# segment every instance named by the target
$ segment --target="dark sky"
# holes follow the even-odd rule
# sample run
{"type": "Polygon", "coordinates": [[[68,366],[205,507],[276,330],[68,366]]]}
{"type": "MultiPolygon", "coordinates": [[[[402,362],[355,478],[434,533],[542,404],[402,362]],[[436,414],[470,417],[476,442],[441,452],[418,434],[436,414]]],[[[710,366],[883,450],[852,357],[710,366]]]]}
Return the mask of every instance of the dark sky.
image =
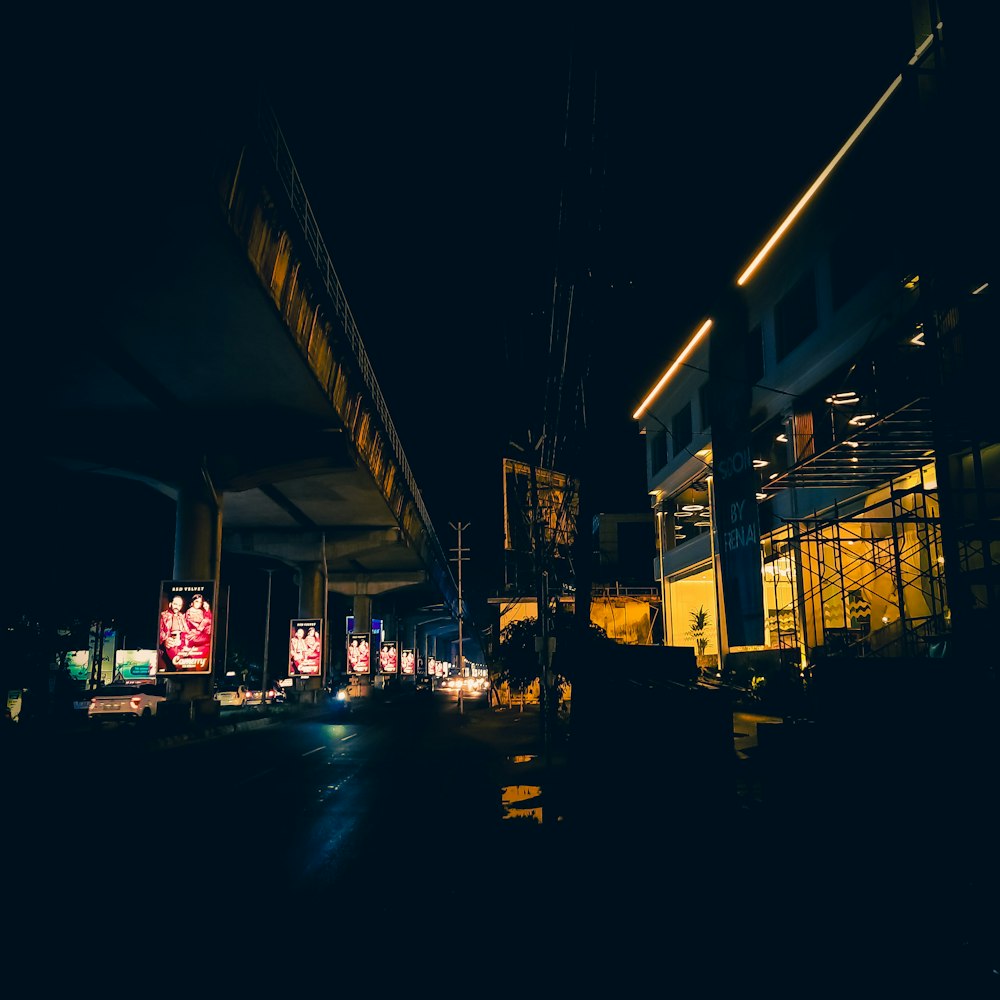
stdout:
{"type": "Polygon", "coordinates": [[[500,7],[478,22],[421,11],[396,20],[360,13],[301,43],[302,60],[285,59],[273,76],[273,103],[424,498],[446,547],[456,543],[448,521],[471,522],[463,542],[488,563],[501,542],[501,455],[541,432],[536,376],[547,364],[554,278],[571,283],[574,247],[590,271],[579,280],[569,346],[585,359],[586,448],[603,469],[594,480],[592,501],[598,510],[647,510],[643,445],[630,415],[719,292],[843,142],[902,67],[910,37],[908,3],[896,1],[817,10],[815,5],[784,2],[760,5],[641,5],[500,7]],[[577,179],[583,174],[593,181],[584,199],[577,179]]]}
{"type": "MultiPolygon", "coordinates": [[[[647,510],[642,440],[630,415],[719,292],[896,76],[911,49],[908,0],[827,7],[784,1],[757,5],[690,4],[520,5],[393,10],[379,5],[333,6],[325,14],[282,4],[260,20],[249,7],[216,19],[172,16],[151,31],[110,19],[63,23],[59,39],[46,34],[44,70],[33,89],[20,88],[10,145],[33,171],[47,154],[53,180],[72,159],[100,156],[86,141],[88,120],[108,125],[119,105],[141,110],[144,90],[209,101],[217,80],[265,83],[422,494],[445,550],[457,544],[448,522],[467,523],[465,582],[481,594],[497,590],[502,540],[501,457],[541,432],[541,379],[548,366],[549,324],[566,316],[552,309],[554,279],[578,289],[569,329],[574,371],[583,379],[589,461],[599,468],[590,502],[601,511],[647,510]],[[62,124],[72,125],[73,143],[64,140],[62,124]]],[[[71,231],[60,238],[69,255],[85,251],[71,231]]],[[[61,553],[76,566],[93,557],[94,545],[78,554],[61,553]]],[[[161,553],[171,540],[167,537],[149,540],[161,553]]],[[[110,123],[128,134],[129,120],[110,123]]]]}

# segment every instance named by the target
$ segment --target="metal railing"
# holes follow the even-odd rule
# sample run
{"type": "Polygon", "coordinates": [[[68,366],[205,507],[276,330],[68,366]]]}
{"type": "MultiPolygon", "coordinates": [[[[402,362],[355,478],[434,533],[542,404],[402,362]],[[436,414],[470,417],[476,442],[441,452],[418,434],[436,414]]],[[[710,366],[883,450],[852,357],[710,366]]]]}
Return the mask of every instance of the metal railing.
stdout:
{"type": "Polygon", "coordinates": [[[407,460],[341,284],[327,250],[301,180],[274,112],[266,100],[261,100],[259,108],[258,122],[262,136],[272,157],[272,162],[324,286],[353,351],[359,370],[392,449],[394,457],[418,512],[440,567],[457,591],[443,548],[438,538],[407,460]]]}

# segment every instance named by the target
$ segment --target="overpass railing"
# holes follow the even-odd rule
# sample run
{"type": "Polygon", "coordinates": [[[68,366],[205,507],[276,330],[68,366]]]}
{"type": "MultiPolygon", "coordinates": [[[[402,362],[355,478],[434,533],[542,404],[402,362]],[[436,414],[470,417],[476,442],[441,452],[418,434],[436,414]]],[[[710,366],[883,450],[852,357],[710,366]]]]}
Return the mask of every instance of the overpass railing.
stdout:
{"type": "Polygon", "coordinates": [[[258,120],[262,135],[272,158],[272,162],[304,237],[306,244],[338,318],[350,343],[360,372],[385,431],[394,455],[440,564],[449,579],[451,574],[448,562],[410,468],[341,284],[333,265],[285,139],[273,110],[266,101],[261,101],[258,120]]]}

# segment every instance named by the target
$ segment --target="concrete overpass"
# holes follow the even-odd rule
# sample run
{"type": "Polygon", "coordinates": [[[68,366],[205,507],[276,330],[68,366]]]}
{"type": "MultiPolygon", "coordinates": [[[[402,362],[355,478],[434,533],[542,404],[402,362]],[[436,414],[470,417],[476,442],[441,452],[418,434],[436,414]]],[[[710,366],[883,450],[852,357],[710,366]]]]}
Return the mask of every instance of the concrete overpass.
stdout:
{"type": "Polygon", "coordinates": [[[249,554],[293,564],[301,572],[300,614],[325,615],[327,592],[349,595],[360,624],[371,618],[371,600],[392,591],[403,608],[442,607],[446,617],[466,617],[449,564],[413,477],[360,335],[278,123],[265,101],[246,100],[235,87],[200,106],[155,102],[132,127],[113,117],[96,130],[93,143],[67,171],[59,201],[73,210],[61,220],[46,259],[29,261],[44,299],[28,304],[29,339],[17,357],[16,370],[37,375],[11,386],[14,411],[31,414],[13,447],[73,469],[140,479],[176,499],[175,579],[217,579],[226,552],[249,554]]]}

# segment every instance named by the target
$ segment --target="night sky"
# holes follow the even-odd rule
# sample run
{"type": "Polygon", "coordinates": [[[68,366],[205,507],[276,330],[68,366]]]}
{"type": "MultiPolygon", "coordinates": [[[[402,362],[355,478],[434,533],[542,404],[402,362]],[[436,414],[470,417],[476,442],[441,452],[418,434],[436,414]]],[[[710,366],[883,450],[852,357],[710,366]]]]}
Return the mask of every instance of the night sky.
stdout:
{"type": "MultiPolygon", "coordinates": [[[[462,539],[472,558],[462,571],[467,587],[480,596],[498,590],[502,539],[501,457],[542,430],[540,401],[551,325],[566,318],[552,309],[553,287],[578,289],[569,333],[574,369],[583,382],[586,425],[574,424],[591,462],[600,466],[590,502],[604,512],[648,510],[642,441],[631,414],[727,281],[731,279],[895,77],[912,49],[907,1],[826,7],[784,1],[765,5],[513,5],[393,11],[376,6],[319,14],[283,4],[258,21],[248,8],[224,20],[175,18],[122,44],[122,22],[64,24],[61,38],[46,37],[44,85],[26,91],[15,112],[13,137],[26,183],[57,177],[77,159],[100,155],[87,146],[88,120],[127,132],[146,91],[208,102],[220,81],[262,82],[283,130],[415,476],[445,550],[456,544],[448,522],[470,524],[462,539]]],[[[59,520],[64,500],[55,493],[20,513],[25,530],[10,553],[11,579],[44,588],[38,557],[85,568],[108,547],[69,529],[51,552],[41,552],[40,515],[59,520]]],[[[172,518],[161,533],[123,524],[124,542],[110,547],[135,554],[147,543],[158,567],[172,550],[172,518]]],[[[61,243],[78,252],[80,233],[62,232],[61,243]]],[[[149,509],[163,513],[163,497],[152,495],[149,509]]],[[[50,227],[43,210],[30,224],[50,227]]]]}

